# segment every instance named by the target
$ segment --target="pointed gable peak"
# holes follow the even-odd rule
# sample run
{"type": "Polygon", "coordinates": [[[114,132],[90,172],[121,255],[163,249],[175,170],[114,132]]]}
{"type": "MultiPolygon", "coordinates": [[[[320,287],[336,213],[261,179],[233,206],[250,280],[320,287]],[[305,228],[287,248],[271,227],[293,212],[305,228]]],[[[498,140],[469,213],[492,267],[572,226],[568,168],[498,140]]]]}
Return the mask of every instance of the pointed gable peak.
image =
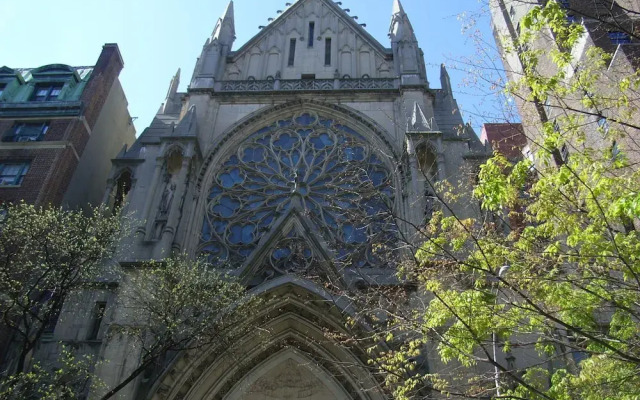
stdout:
{"type": "Polygon", "coordinates": [[[311,21],[315,22],[315,28],[316,36],[321,36],[324,31],[334,29],[334,22],[323,23],[318,21],[324,18],[335,18],[339,21],[364,42],[381,55],[385,55],[390,52],[364,28],[364,24],[358,23],[357,16],[349,15],[350,10],[343,8],[333,0],[299,0],[286,3],[286,8],[277,11],[277,15],[268,19],[269,23],[264,26],[260,26],[260,31],[245,43],[234,53],[235,57],[245,54],[261,44],[263,39],[272,34],[279,34],[283,32],[287,34],[296,32],[294,36],[307,38],[307,27],[297,23],[291,23],[291,20],[312,17],[311,21]]]}
{"type": "Polygon", "coordinates": [[[182,118],[178,124],[175,128],[173,134],[175,136],[186,136],[197,137],[197,129],[196,106],[192,105],[187,112],[182,118]]]}
{"type": "Polygon", "coordinates": [[[400,0],[394,0],[393,2],[392,15],[400,15],[402,14],[406,15],[400,0]]]}
{"type": "Polygon", "coordinates": [[[417,131],[422,132],[431,131],[431,125],[428,121],[423,112],[420,106],[415,101],[411,117],[409,121],[409,126],[407,130],[410,131],[417,131]]]}
{"type": "Polygon", "coordinates": [[[231,0],[228,4],[222,16],[218,20],[212,33],[211,38],[209,42],[218,41],[222,43],[230,46],[235,38],[235,28],[234,11],[233,0],[231,0]]]}

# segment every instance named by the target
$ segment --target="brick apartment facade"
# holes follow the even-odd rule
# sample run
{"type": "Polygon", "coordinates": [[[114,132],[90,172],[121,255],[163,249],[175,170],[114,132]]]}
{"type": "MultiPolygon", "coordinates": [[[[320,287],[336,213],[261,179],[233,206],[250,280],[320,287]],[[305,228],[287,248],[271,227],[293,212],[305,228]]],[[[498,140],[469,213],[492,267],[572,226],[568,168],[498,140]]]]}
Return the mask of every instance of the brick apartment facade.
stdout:
{"type": "Polygon", "coordinates": [[[127,108],[127,104],[118,77],[124,65],[117,44],[105,44],[94,67],[72,67],[60,64],[53,64],[31,69],[0,68],[0,202],[15,202],[23,200],[33,204],[75,207],[100,203],[110,165],[110,161],[124,145],[130,145],[136,137],[127,108]]]}

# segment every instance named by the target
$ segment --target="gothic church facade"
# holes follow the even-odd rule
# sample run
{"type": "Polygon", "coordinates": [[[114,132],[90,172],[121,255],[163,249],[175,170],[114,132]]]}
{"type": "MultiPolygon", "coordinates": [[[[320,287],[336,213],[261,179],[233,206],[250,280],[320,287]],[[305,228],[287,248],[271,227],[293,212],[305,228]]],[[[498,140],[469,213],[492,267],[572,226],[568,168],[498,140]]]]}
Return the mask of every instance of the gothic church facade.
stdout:
{"type": "MultiPolygon", "coordinates": [[[[233,51],[235,35],[233,2],[229,4],[204,45],[186,92],[178,92],[180,71],[173,77],[165,100],[150,126],[114,159],[104,202],[114,204],[125,195],[125,211],[136,222],[136,231],[117,261],[132,268],[141,262],[180,253],[208,259],[213,267],[240,278],[250,292],[265,299],[250,331],[237,340],[242,354],[232,356],[216,347],[178,355],[164,364],[156,379],[139,378],[119,395],[122,399],[382,399],[387,397],[376,378],[366,366],[366,354],[332,343],[326,331],[342,331],[351,306],[331,292],[331,285],[362,288],[368,285],[398,284],[390,261],[374,254],[372,239],[389,240],[400,232],[410,237],[413,227],[423,225],[436,205],[432,190],[438,181],[458,186],[489,152],[462,119],[445,68],[441,68],[441,89],[431,88],[426,75],[424,57],[408,17],[399,0],[393,0],[389,47],[383,46],[337,4],[329,0],[298,0],[245,44],[233,51]]],[[[136,366],[139,357],[129,338],[107,330],[128,322],[118,308],[118,294],[126,280],[108,290],[97,291],[86,302],[88,316],[96,301],[107,306],[99,337],[104,338],[96,352],[103,361],[96,373],[111,387],[136,366]]],[[[82,340],[82,327],[63,318],[56,330],[58,340],[82,340]]],[[[454,207],[461,216],[477,213],[468,197],[454,207]]],[[[77,322],[84,311],[74,310],[77,322]]]]}

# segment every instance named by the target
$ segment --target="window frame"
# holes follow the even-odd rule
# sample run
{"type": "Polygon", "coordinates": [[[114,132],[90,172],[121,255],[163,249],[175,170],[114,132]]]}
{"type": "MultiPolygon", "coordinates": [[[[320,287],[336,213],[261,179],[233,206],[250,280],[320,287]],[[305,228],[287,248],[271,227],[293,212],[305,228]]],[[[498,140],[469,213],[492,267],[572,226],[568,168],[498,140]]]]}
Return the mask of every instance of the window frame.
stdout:
{"type": "Polygon", "coordinates": [[[568,162],[570,154],[569,149],[566,143],[564,143],[559,150],[561,158],[565,163],[568,162]]]}
{"type": "Polygon", "coordinates": [[[96,301],[92,311],[90,328],[87,332],[87,340],[91,341],[94,340],[101,340],[101,329],[106,315],[107,305],[107,301],[96,301]]]}
{"type": "Polygon", "coordinates": [[[2,142],[20,142],[41,141],[49,130],[50,126],[50,121],[40,121],[36,122],[28,121],[16,121],[12,127],[9,134],[2,135],[2,142]],[[38,132],[37,135],[29,134],[31,132],[29,131],[38,132]]]}
{"type": "Polygon", "coordinates": [[[620,31],[608,31],[607,35],[610,41],[615,45],[619,45],[628,44],[632,42],[630,35],[628,33],[620,31]]]}
{"type": "Polygon", "coordinates": [[[0,187],[19,187],[23,183],[24,179],[30,168],[30,162],[26,161],[17,161],[13,162],[6,162],[0,163],[0,187]],[[12,175],[5,174],[5,169],[11,166],[17,166],[19,171],[15,174],[10,174],[12,175]],[[11,182],[5,183],[5,177],[10,177],[13,176],[13,180],[11,182]]]}
{"type": "Polygon", "coordinates": [[[64,82],[40,82],[35,85],[30,101],[38,102],[53,101],[57,101],[61,94],[65,84],[64,82]],[[46,94],[42,95],[37,94],[41,91],[46,91],[46,94]],[[54,91],[58,92],[54,95],[54,91]]]}
{"type": "Polygon", "coordinates": [[[599,128],[600,128],[605,135],[609,133],[610,127],[610,125],[607,118],[603,117],[602,117],[598,119],[597,124],[599,128]]]}
{"type": "Polygon", "coordinates": [[[312,48],[314,45],[315,25],[315,21],[310,21],[308,25],[308,41],[307,43],[309,48],[312,48]]]}
{"type": "Polygon", "coordinates": [[[296,50],[297,42],[296,38],[290,38],[289,43],[288,66],[289,67],[293,67],[295,62],[295,54],[296,50]]]}
{"type": "Polygon", "coordinates": [[[328,37],[326,38],[325,39],[325,66],[329,66],[331,65],[332,57],[332,38],[328,37]]]}

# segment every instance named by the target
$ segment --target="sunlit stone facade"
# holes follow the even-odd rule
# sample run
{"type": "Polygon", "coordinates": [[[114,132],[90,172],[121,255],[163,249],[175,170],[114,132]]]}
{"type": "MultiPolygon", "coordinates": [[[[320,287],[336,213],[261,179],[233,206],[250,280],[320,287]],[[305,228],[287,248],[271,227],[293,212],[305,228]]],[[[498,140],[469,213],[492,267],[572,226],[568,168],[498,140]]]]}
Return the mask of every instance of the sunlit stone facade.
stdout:
{"type": "MultiPolygon", "coordinates": [[[[143,260],[160,259],[176,251],[208,260],[211,268],[239,277],[250,292],[265,299],[262,308],[247,323],[255,327],[237,341],[233,355],[215,347],[176,354],[129,385],[119,396],[124,399],[382,399],[388,396],[368,368],[364,348],[343,346],[326,333],[346,334],[345,321],[355,311],[339,291],[377,285],[402,285],[395,276],[395,263],[414,239],[415,228],[425,223],[438,205],[433,188],[439,182],[448,182],[462,191],[473,180],[477,165],[489,153],[461,117],[446,70],[441,69],[441,90],[429,87],[422,53],[408,18],[398,0],[393,1],[389,48],[377,42],[336,3],[326,0],[297,0],[249,41],[233,51],[235,35],[233,7],[230,3],[205,43],[186,92],[178,92],[180,72],[171,80],[167,97],[150,126],[114,160],[105,202],[113,205],[125,194],[125,214],[136,223],[135,234],[127,240],[116,261],[132,272],[143,260]]],[[[109,385],[116,385],[140,360],[132,339],[116,333],[117,326],[130,323],[121,311],[118,295],[127,284],[124,278],[86,301],[88,311],[96,300],[108,303],[96,355],[104,360],[96,372],[109,385]]],[[[64,320],[55,330],[58,340],[84,339],[64,320]]],[[[477,214],[477,205],[464,196],[453,206],[461,216],[477,214]]]]}

